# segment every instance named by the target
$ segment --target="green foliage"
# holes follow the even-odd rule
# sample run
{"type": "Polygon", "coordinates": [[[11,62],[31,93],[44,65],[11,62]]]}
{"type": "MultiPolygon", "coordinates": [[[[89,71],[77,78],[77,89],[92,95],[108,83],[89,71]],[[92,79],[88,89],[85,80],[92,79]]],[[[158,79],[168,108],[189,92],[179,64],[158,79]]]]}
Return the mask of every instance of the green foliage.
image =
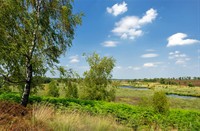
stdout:
{"type": "Polygon", "coordinates": [[[0,77],[0,94],[3,93],[11,92],[11,90],[9,86],[10,86],[7,82],[6,84],[2,77],[0,77]]]}
{"type": "Polygon", "coordinates": [[[161,91],[157,91],[159,92],[155,92],[153,96],[153,104],[154,110],[160,113],[165,113],[169,111],[169,103],[166,95],[165,92],[161,91]]]}
{"type": "Polygon", "coordinates": [[[90,67],[90,70],[85,72],[84,73],[84,87],[83,87],[85,91],[85,99],[98,100],[113,100],[115,92],[115,91],[112,86],[109,86],[111,80],[110,80],[112,76],[111,73],[115,65],[115,60],[111,57],[105,57],[101,58],[98,54],[94,53],[92,55],[86,56],[86,60],[88,63],[90,67]]]}
{"type": "Polygon", "coordinates": [[[6,100],[14,102],[20,102],[20,98],[21,99],[19,94],[15,93],[4,93],[0,94],[0,100],[6,100]]]}
{"type": "Polygon", "coordinates": [[[49,0],[45,1],[41,0],[0,0],[1,5],[0,8],[0,50],[0,77],[2,76],[7,82],[14,83],[20,85],[25,85],[23,96],[23,105],[25,106],[27,103],[30,90],[31,87],[36,86],[37,82],[35,84],[31,77],[35,76],[43,76],[49,69],[53,73],[55,69],[60,69],[57,65],[59,62],[59,57],[66,52],[68,48],[72,46],[72,41],[74,38],[74,32],[76,27],[81,24],[81,17],[84,15],[81,13],[73,14],[73,8],[72,4],[73,0],[49,0]]]}
{"type": "Polygon", "coordinates": [[[3,85],[5,86],[1,86],[0,89],[0,95],[2,93],[6,93],[11,92],[11,88],[10,90],[9,86],[3,85]]]}
{"type": "Polygon", "coordinates": [[[49,84],[48,91],[48,96],[57,97],[59,96],[59,90],[57,86],[57,81],[53,80],[55,81],[51,81],[49,84]]]}
{"type": "Polygon", "coordinates": [[[160,79],[160,84],[165,84],[165,79],[163,78],[160,79]]]}
{"type": "MultiPolygon", "coordinates": [[[[102,101],[98,101],[86,100],[60,98],[46,97],[31,96],[30,98],[30,102],[32,103],[39,102],[47,102],[55,105],[55,108],[62,110],[69,110],[74,111],[74,110],[82,112],[86,112],[91,114],[110,115],[114,116],[119,123],[123,124],[136,129],[137,130],[142,130],[143,128],[147,130],[156,130],[153,128],[158,127],[162,130],[188,130],[195,131],[200,129],[200,113],[199,111],[191,110],[184,110],[178,109],[170,110],[167,115],[155,112],[153,109],[149,108],[133,106],[125,104],[114,103],[102,101]]],[[[20,96],[17,94],[9,93],[5,94],[5,93],[0,95],[0,100],[7,100],[16,101],[16,102],[20,101],[20,96]]]]}
{"type": "Polygon", "coordinates": [[[187,85],[190,87],[194,87],[194,86],[191,82],[187,85]]]}
{"type": "Polygon", "coordinates": [[[68,83],[67,81],[66,93],[66,97],[69,98],[78,98],[78,90],[77,85],[73,83],[70,81],[68,83]]]}
{"type": "Polygon", "coordinates": [[[0,41],[0,66],[0,73],[6,75],[4,76],[9,76],[9,79],[21,81],[27,76],[24,76],[28,58],[33,67],[33,71],[35,75],[39,74],[40,75],[45,73],[47,68],[54,66],[54,63],[59,63],[58,59],[60,55],[66,52],[67,48],[72,45],[72,40],[74,37],[74,30],[76,26],[81,24],[82,13],[73,14],[72,9],[71,0],[55,1],[57,0],[49,1],[29,1],[25,0],[17,1],[7,0],[9,1],[0,0],[1,5],[0,8],[1,11],[0,16],[0,41]],[[6,74],[9,73],[9,75],[6,74]]]}
{"type": "Polygon", "coordinates": [[[0,88],[3,86],[4,82],[3,78],[1,76],[0,78],[0,88]]]}

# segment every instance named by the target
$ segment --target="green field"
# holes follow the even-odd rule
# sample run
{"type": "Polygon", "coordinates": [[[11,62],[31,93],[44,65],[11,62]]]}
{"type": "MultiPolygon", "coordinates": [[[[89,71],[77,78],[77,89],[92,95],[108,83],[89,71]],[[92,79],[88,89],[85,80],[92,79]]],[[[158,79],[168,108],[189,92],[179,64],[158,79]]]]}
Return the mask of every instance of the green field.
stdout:
{"type": "MultiPolygon", "coordinates": [[[[138,105],[151,106],[151,101],[154,91],[150,89],[151,90],[138,90],[123,88],[118,88],[116,94],[116,102],[126,103],[134,105],[138,105]]],[[[170,102],[170,107],[173,108],[187,109],[191,109],[200,110],[200,98],[191,99],[177,98],[172,97],[168,97],[168,98],[170,102]]]]}
{"type": "MultiPolygon", "coordinates": [[[[91,114],[93,117],[101,115],[102,116],[106,116],[111,115],[118,123],[133,129],[142,130],[153,130],[157,129],[168,130],[198,130],[200,127],[200,112],[196,110],[170,109],[170,111],[166,114],[162,114],[155,112],[152,108],[143,106],[134,106],[126,104],[115,103],[111,102],[85,100],[71,99],[62,98],[44,97],[33,96],[30,98],[30,102],[33,103],[44,102],[42,103],[47,102],[51,104],[53,108],[60,112],[65,111],[87,113],[91,114]]],[[[0,96],[0,100],[9,100],[17,102],[21,101],[20,100],[20,96],[16,94],[1,94],[0,96]]]]}
{"type": "MultiPolygon", "coordinates": [[[[52,129],[79,130],[85,129],[90,130],[112,130],[116,129],[123,130],[183,130],[198,130],[200,127],[200,98],[196,98],[188,99],[184,98],[168,97],[170,110],[167,114],[158,113],[153,110],[152,98],[155,91],[163,90],[167,93],[175,92],[175,94],[179,94],[176,92],[183,92],[183,95],[191,95],[187,92],[191,89],[190,93],[196,91],[197,95],[199,92],[199,88],[197,87],[192,88],[186,87],[179,88],[178,86],[165,87],[158,85],[153,88],[149,88],[148,90],[136,90],[133,88],[116,88],[116,97],[113,102],[97,101],[89,100],[71,99],[65,98],[65,89],[63,84],[59,84],[59,98],[48,97],[47,93],[48,91],[48,84],[45,84],[43,90],[38,90],[38,93],[30,98],[31,107],[37,103],[49,103],[47,104],[38,104],[41,105],[37,108],[44,110],[42,114],[40,110],[39,109],[40,114],[36,116],[35,120],[41,120],[46,125],[52,129]],[[52,116],[48,119],[41,118],[43,113],[48,112],[50,107],[44,107],[47,105],[51,105],[51,107],[57,115],[55,116],[49,115],[52,116]],[[66,115],[70,121],[60,122],[56,121],[62,119],[63,113],[64,111],[66,115]],[[92,121],[98,121],[100,125],[86,126],[87,125],[91,125],[92,121]],[[77,126],[73,123],[80,123],[82,126],[77,126]],[[50,119],[55,119],[55,121],[51,121],[50,119]],[[47,122],[50,123],[52,124],[47,124],[47,122]],[[80,117],[83,115],[84,117],[80,117]],[[107,123],[112,122],[109,124],[107,123]]],[[[16,102],[20,102],[20,95],[17,93],[2,93],[0,96],[0,100],[12,101],[16,102]]],[[[142,87],[146,87],[143,84],[142,87]]],[[[139,86],[136,88],[140,88],[139,86]]]]}

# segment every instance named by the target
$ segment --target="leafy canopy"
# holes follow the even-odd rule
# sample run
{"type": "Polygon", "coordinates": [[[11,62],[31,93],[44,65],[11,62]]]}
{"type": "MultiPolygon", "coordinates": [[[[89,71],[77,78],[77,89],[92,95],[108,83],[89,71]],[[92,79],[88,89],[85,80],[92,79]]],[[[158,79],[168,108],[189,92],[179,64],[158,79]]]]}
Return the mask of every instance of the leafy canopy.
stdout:
{"type": "Polygon", "coordinates": [[[115,61],[114,58],[110,57],[102,57],[102,58],[96,53],[91,54],[93,55],[86,56],[86,60],[88,63],[90,67],[90,70],[85,72],[84,73],[85,95],[85,96],[87,99],[104,100],[112,100],[108,97],[112,96],[113,99],[114,94],[114,90],[109,85],[109,84],[111,81],[112,76],[111,73],[115,65],[115,61]]]}
{"type": "Polygon", "coordinates": [[[33,69],[32,72],[34,76],[40,76],[45,74],[47,70],[56,68],[56,63],[60,63],[58,59],[60,55],[65,53],[68,48],[72,46],[72,41],[74,37],[74,31],[77,25],[81,24],[82,13],[73,14],[73,9],[71,3],[74,0],[8,0],[0,0],[1,5],[0,6],[0,58],[0,76],[3,76],[7,82],[11,82],[16,84],[21,83],[25,83],[27,75],[26,73],[28,65],[31,65],[33,69]]]}

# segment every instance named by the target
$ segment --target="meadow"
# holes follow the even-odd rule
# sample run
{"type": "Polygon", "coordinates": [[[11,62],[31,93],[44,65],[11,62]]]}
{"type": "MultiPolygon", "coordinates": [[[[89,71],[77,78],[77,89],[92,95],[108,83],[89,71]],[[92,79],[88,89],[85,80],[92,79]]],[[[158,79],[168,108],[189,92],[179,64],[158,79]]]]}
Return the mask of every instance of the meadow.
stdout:
{"type": "Polygon", "coordinates": [[[196,86],[190,87],[186,85],[175,85],[165,84],[161,84],[158,82],[132,82],[130,83],[126,82],[122,84],[129,85],[136,87],[145,87],[151,89],[155,91],[161,90],[169,94],[175,94],[189,96],[195,96],[200,97],[200,90],[199,86],[196,86]]]}
{"type": "MultiPolygon", "coordinates": [[[[166,113],[162,113],[156,112],[153,108],[152,98],[156,89],[160,90],[162,87],[165,92],[167,89],[159,85],[159,86],[145,90],[136,90],[129,88],[124,88],[116,87],[116,97],[114,101],[110,102],[90,100],[86,100],[67,98],[65,96],[64,89],[65,89],[63,84],[58,84],[60,96],[58,98],[52,97],[47,96],[48,88],[48,84],[45,84],[43,90],[38,90],[37,94],[31,96],[29,100],[30,115],[27,119],[29,127],[39,128],[43,128],[51,130],[106,130],[110,131],[115,130],[170,130],[196,130],[200,129],[200,98],[188,99],[172,97],[168,97],[170,110],[166,113]]],[[[19,103],[21,98],[19,93],[15,92],[16,93],[0,93],[0,101],[5,101],[15,102],[19,103]]],[[[184,87],[178,90],[179,92],[183,91],[184,93],[191,88],[189,87],[184,87]]],[[[174,89],[179,87],[168,87],[167,90],[174,89]]],[[[199,93],[198,87],[194,87],[195,92],[197,89],[197,94],[199,93]]],[[[12,127],[12,124],[8,125],[5,127],[12,127]]],[[[17,120],[13,120],[13,126],[16,121],[17,120]]],[[[142,87],[146,87],[143,84],[142,87]]]]}
{"type": "MultiPolygon", "coordinates": [[[[148,89],[150,90],[137,90],[126,88],[118,88],[116,92],[116,102],[125,103],[135,105],[146,106],[151,106],[152,104],[152,97],[154,93],[154,90],[148,89]]],[[[194,110],[192,109],[199,110],[200,110],[200,98],[192,98],[190,99],[184,98],[168,97],[170,104],[170,108],[177,109],[189,109],[194,110]]]]}

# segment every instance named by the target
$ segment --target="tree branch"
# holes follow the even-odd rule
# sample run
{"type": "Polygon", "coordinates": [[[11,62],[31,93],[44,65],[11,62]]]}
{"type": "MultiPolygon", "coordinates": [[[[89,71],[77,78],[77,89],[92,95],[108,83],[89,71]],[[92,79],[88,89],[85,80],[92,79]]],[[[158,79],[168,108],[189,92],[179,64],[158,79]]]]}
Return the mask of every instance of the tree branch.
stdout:
{"type": "Polygon", "coordinates": [[[1,74],[3,77],[5,81],[15,84],[24,83],[27,81],[15,81],[11,80],[8,76],[1,74]]]}

